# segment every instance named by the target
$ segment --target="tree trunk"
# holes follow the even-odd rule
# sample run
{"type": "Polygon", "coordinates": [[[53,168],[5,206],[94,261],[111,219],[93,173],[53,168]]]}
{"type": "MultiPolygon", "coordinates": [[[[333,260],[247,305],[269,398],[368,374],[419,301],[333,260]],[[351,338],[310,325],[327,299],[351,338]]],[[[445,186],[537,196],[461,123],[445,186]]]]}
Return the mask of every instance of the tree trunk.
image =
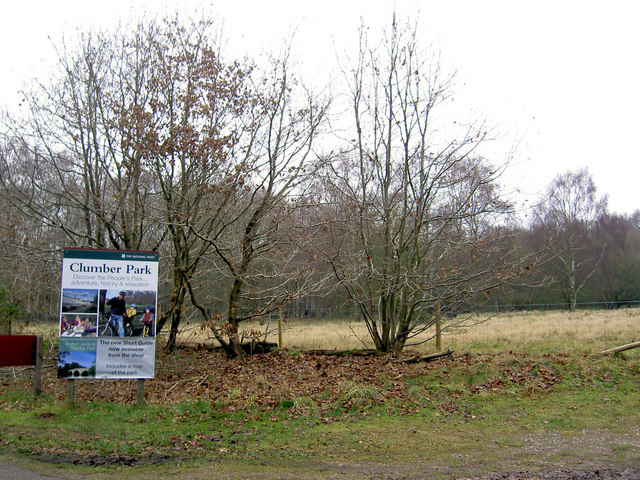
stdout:
{"type": "Polygon", "coordinates": [[[577,277],[576,268],[576,263],[575,259],[572,254],[570,270],[570,311],[572,312],[576,311],[577,307],[577,286],[576,275],[577,277]]]}
{"type": "Polygon", "coordinates": [[[240,307],[240,297],[242,289],[245,284],[244,278],[248,271],[250,263],[253,259],[254,247],[253,245],[255,238],[258,225],[267,209],[269,194],[267,193],[261,204],[254,212],[245,229],[242,242],[242,255],[240,264],[234,272],[234,280],[228,302],[228,312],[227,317],[232,331],[229,337],[229,342],[226,348],[228,354],[233,357],[239,357],[243,355],[241,345],[241,341],[237,335],[239,325],[238,310],[240,307]]]}
{"type": "Polygon", "coordinates": [[[170,352],[174,350],[176,346],[177,336],[182,317],[181,316],[183,308],[186,291],[183,285],[186,281],[183,282],[183,276],[181,272],[177,271],[174,274],[174,289],[171,319],[171,326],[167,343],[166,350],[170,352]]]}
{"type": "Polygon", "coordinates": [[[176,346],[177,336],[179,330],[179,326],[181,321],[181,308],[176,308],[173,313],[170,332],[166,347],[166,350],[170,352],[174,351],[176,346]]]}

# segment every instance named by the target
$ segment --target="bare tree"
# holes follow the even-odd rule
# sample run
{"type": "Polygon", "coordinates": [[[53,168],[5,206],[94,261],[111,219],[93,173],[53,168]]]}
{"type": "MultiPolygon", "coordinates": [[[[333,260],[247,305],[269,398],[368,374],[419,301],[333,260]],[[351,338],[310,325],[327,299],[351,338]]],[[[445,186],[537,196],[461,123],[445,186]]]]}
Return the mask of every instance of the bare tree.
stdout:
{"type": "Polygon", "coordinates": [[[586,168],[576,171],[569,171],[556,177],[549,186],[542,201],[537,205],[535,212],[535,222],[544,227],[551,239],[551,247],[562,287],[572,311],[576,309],[579,295],[586,283],[596,270],[605,252],[607,243],[603,242],[594,255],[591,247],[594,243],[592,236],[596,223],[607,211],[607,197],[597,197],[597,190],[592,177],[586,168]]]}
{"type": "Polygon", "coordinates": [[[158,328],[162,328],[167,320],[171,319],[168,348],[174,348],[179,326],[183,317],[184,304],[192,289],[191,280],[198,270],[201,260],[234,220],[228,217],[228,206],[242,191],[249,175],[248,158],[244,145],[251,144],[254,133],[252,112],[257,100],[249,82],[250,66],[223,60],[214,24],[208,18],[184,24],[176,18],[162,20],[148,40],[149,62],[145,75],[147,100],[144,105],[123,104],[119,122],[126,135],[123,142],[151,171],[158,186],[161,200],[162,224],[166,226],[169,242],[167,250],[173,272],[173,287],[169,307],[158,320],[158,328]]]}
{"type": "Polygon", "coordinates": [[[6,196],[24,214],[65,233],[68,242],[82,246],[156,250],[163,248],[163,258],[170,258],[173,286],[170,304],[158,321],[159,330],[171,318],[170,348],[174,345],[191,277],[197,270],[199,260],[212,245],[209,240],[225,230],[228,219],[223,217],[225,203],[238,194],[250,172],[244,165],[248,154],[239,147],[241,140],[250,145],[253,119],[244,113],[257,102],[247,79],[252,67],[223,61],[211,19],[183,23],[177,17],[143,22],[135,28],[108,34],[92,32],[80,37],[79,48],[61,50],[59,76],[49,83],[42,83],[24,98],[29,109],[25,122],[5,121],[13,155],[3,157],[2,169],[10,174],[1,178],[6,196]]]}
{"type": "MultiPolygon", "coordinates": [[[[118,105],[125,97],[143,99],[142,81],[135,83],[136,73],[145,64],[139,41],[126,42],[117,32],[111,35],[94,32],[78,37],[73,47],[60,47],[56,72],[52,77],[33,84],[24,94],[23,112],[2,117],[2,145],[0,155],[0,199],[9,220],[2,231],[5,265],[13,264],[12,276],[3,283],[9,291],[16,294],[29,317],[59,311],[58,302],[59,255],[64,245],[127,249],[157,249],[162,239],[162,230],[152,216],[155,185],[148,171],[122,145],[123,136],[117,125],[118,105]]],[[[141,28],[131,35],[137,39],[145,34],[141,28]]]]}
{"type": "Polygon", "coordinates": [[[448,126],[459,131],[454,138],[447,139],[440,134],[435,114],[450,94],[452,77],[443,75],[437,63],[428,63],[419,47],[415,29],[397,26],[395,18],[390,32],[380,45],[368,46],[366,35],[362,35],[358,64],[347,75],[351,89],[351,106],[353,114],[352,149],[346,152],[325,171],[323,197],[329,213],[321,228],[332,241],[319,249],[363,317],[376,348],[383,351],[400,350],[447,311],[455,311],[473,295],[491,289],[513,273],[506,256],[497,249],[495,240],[502,230],[494,228],[511,209],[501,198],[497,183],[498,173],[474,151],[488,135],[482,125],[461,126],[451,122],[448,126]]]}
{"type": "MultiPolygon", "coordinates": [[[[262,77],[256,76],[254,84],[260,100],[254,107],[251,135],[245,135],[251,142],[243,145],[245,177],[244,189],[225,204],[225,231],[216,231],[214,236],[203,236],[213,248],[217,258],[216,262],[225,279],[217,288],[224,287],[226,311],[207,315],[213,334],[230,356],[242,355],[239,332],[241,322],[267,316],[283,303],[308,291],[309,278],[304,275],[309,265],[297,262],[299,250],[297,246],[303,236],[297,228],[289,229],[290,219],[300,207],[299,199],[304,192],[305,184],[317,171],[320,161],[313,148],[314,144],[326,117],[329,102],[318,100],[313,93],[303,88],[291,71],[289,63],[289,48],[285,47],[282,57],[271,59],[270,68],[262,77]]],[[[200,307],[201,312],[206,315],[205,309],[200,307]]]]}
{"type": "Polygon", "coordinates": [[[591,299],[606,302],[608,308],[615,308],[623,306],[637,298],[640,291],[640,279],[637,274],[640,269],[640,254],[638,229],[634,226],[633,216],[625,216],[613,214],[607,214],[600,217],[591,234],[593,241],[590,249],[591,255],[597,258],[602,251],[602,247],[606,242],[606,249],[596,271],[591,277],[583,289],[583,293],[591,299]]]}
{"type": "Polygon", "coordinates": [[[150,214],[150,205],[155,187],[153,180],[134,151],[126,145],[118,121],[121,104],[135,109],[146,101],[144,75],[147,59],[142,40],[153,33],[141,26],[124,35],[93,32],[80,36],[73,48],[61,47],[58,62],[57,76],[50,81],[37,83],[30,91],[24,92],[26,113],[22,119],[8,119],[5,123],[5,133],[13,139],[10,143],[22,161],[4,167],[10,174],[2,179],[3,187],[11,193],[12,202],[27,215],[37,217],[45,224],[61,230],[72,245],[122,249],[157,249],[162,236],[150,214]]]}
{"type": "Polygon", "coordinates": [[[59,76],[50,83],[42,83],[25,98],[30,111],[25,122],[6,121],[8,145],[13,151],[2,157],[3,191],[21,213],[62,232],[73,245],[152,250],[161,249],[172,270],[171,300],[158,321],[159,330],[170,320],[169,348],[173,348],[188,298],[198,307],[197,293],[192,282],[209,252],[216,257],[216,267],[229,281],[225,309],[213,331],[230,353],[241,351],[235,335],[241,320],[266,314],[300,287],[300,276],[292,259],[296,251],[282,248],[288,233],[278,227],[296,206],[294,194],[301,195],[304,182],[318,167],[312,146],[328,106],[297,85],[288,68],[288,47],[281,59],[272,61],[271,70],[261,75],[248,63],[225,61],[219,35],[211,19],[183,22],[176,17],[142,23],[135,28],[110,35],[94,32],[81,36],[78,49],[61,49],[59,76]],[[255,304],[264,304],[256,315],[255,304]]]}

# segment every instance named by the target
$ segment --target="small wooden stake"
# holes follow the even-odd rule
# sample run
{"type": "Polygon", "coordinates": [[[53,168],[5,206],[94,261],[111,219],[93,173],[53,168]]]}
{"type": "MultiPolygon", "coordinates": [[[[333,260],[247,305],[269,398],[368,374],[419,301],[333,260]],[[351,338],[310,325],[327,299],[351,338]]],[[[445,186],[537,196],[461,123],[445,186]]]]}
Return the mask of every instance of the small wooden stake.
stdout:
{"type": "Polygon", "coordinates": [[[278,327],[278,348],[283,348],[282,331],[282,306],[279,306],[278,327]]]}
{"type": "Polygon", "coordinates": [[[440,304],[438,300],[435,305],[436,322],[435,326],[436,330],[436,348],[437,352],[441,352],[442,350],[441,327],[440,304]]]}
{"type": "Polygon", "coordinates": [[[137,406],[140,407],[144,405],[144,391],[145,379],[138,379],[137,382],[137,406]]]}
{"type": "Polygon", "coordinates": [[[36,336],[36,346],[34,366],[33,392],[34,396],[39,396],[41,393],[42,362],[42,356],[43,340],[42,336],[36,336]]]}
{"type": "Polygon", "coordinates": [[[72,379],[67,379],[67,403],[71,405],[74,403],[74,380],[72,379]]]}

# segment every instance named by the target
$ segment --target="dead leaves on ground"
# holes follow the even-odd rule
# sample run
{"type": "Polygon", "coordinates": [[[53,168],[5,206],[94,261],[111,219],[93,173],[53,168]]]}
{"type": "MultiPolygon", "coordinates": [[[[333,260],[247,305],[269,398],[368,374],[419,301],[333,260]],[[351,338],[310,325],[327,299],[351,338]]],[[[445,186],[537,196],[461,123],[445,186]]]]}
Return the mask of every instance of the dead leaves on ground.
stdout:
{"type": "MultiPolygon", "coordinates": [[[[561,381],[561,377],[553,367],[553,360],[542,361],[512,354],[462,355],[441,358],[429,363],[407,363],[395,355],[324,355],[318,352],[313,353],[281,351],[229,360],[222,354],[205,350],[183,349],[169,355],[159,350],[156,361],[156,377],[145,384],[145,402],[170,405],[201,400],[215,404],[217,410],[231,412],[284,408],[294,416],[311,414],[330,419],[336,415],[336,408],[365,414],[378,405],[386,405],[400,412],[409,413],[435,399],[442,405],[448,398],[485,392],[501,393],[513,388],[525,393],[545,392],[561,381]]],[[[136,403],[136,380],[78,380],[75,385],[75,399],[78,403],[94,401],[105,402],[136,403]]],[[[66,381],[55,378],[55,367],[44,370],[43,390],[60,402],[66,401],[66,381]]],[[[8,378],[3,378],[0,383],[16,383],[8,378]]],[[[24,388],[30,388],[27,380],[24,388]]]]}

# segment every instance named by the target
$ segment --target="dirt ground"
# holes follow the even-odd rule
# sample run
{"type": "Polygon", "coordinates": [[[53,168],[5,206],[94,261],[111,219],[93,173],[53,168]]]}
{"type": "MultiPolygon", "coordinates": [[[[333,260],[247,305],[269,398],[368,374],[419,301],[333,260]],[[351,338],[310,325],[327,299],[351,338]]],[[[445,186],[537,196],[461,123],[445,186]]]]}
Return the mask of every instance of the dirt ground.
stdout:
{"type": "MultiPolygon", "coordinates": [[[[546,470],[525,470],[508,473],[493,472],[480,475],[461,474],[434,466],[399,465],[383,467],[363,464],[353,465],[337,464],[324,466],[323,473],[304,476],[308,480],[330,479],[341,480],[431,480],[435,478],[451,480],[640,480],[640,467],[636,466],[567,468],[560,467],[546,470]]],[[[153,473],[153,477],[157,479],[174,478],[200,480],[205,479],[229,480],[233,479],[254,480],[295,480],[302,478],[296,473],[282,471],[278,472],[276,468],[269,468],[262,471],[251,471],[239,472],[235,469],[229,472],[217,465],[193,468],[189,467],[176,468],[168,472],[153,473]]],[[[72,480],[76,479],[93,480],[113,478],[114,472],[93,475],[85,473],[76,474],[69,470],[62,471],[43,464],[39,464],[9,457],[0,458],[0,480],[72,480]]],[[[122,478],[139,479],[149,478],[150,471],[140,472],[130,471],[124,475],[121,469],[117,472],[122,478]]]]}
{"type": "Polygon", "coordinates": [[[579,472],[568,470],[556,470],[542,473],[538,473],[533,476],[531,472],[526,472],[511,474],[492,474],[479,477],[470,477],[474,480],[526,480],[534,478],[542,480],[633,480],[640,479],[640,469],[636,468],[626,468],[623,470],[617,470],[605,468],[603,469],[596,469],[579,472]]]}

